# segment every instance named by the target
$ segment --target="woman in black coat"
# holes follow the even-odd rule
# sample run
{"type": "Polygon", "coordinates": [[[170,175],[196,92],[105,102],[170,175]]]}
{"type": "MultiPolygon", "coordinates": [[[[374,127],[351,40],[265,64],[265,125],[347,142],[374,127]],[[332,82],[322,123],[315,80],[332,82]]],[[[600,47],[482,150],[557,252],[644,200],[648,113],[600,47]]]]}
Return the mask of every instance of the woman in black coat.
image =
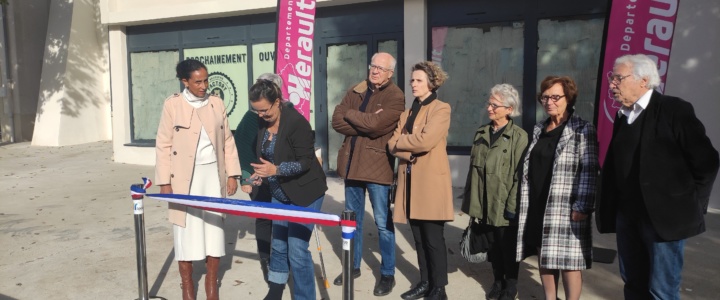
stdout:
{"type": "MultiPolygon", "coordinates": [[[[250,180],[256,185],[268,185],[272,198],[272,202],[300,206],[320,210],[327,188],[325,175],[314,153],[314,134],[308,121],[297,111],[284,105],[279,87],[268,80],[258,80],[250,89],[250,100],[252,109],[260,118],[256,149],[258,155],[257,162],[251,164],[255,170],[250,180]]],[[[314,224],[302,224],[285,221],[273,221],[271,250],[268,278],[270,289],[265,299],[281,299],[286,282],[292,269],[294,286],[293,291],[295,300],[316,299],[315,292],[314,264],[309,249],[309,243],[314,224]]]]}

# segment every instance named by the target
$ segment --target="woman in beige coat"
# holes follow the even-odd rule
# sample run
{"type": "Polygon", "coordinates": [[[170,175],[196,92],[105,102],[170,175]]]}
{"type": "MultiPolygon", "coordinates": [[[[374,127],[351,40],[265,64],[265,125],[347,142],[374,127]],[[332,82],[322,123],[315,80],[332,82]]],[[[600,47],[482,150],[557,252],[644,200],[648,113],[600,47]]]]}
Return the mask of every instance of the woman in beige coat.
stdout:
{"type": "MultiPolygon", "coordinates": [[[[235,194],[238,185],[235,176],[241,175],[236,146],[228,125],[224,103],[221,98],[208,95],[208,74],[206,66],[197,60],[184,60],[176,66],[177,76],[185,86],[185,90],[180,94],[175,94],[167,99],[164,104],[156,139],[156,171],[155,180],[164,194],[186,194],[216,197],[224,197],[235,194]]],[[[170,204],[169,218],[173,225],[175,258],[178,262],[182,283],[183,300],[196,299],[192,279],[192,260],[206,260],[207,272],[205,279],[206,299],[218,299],[218,287],[217,276],[220,257],[225,255],[225,247],[223,223],[225,217],[221,214],[185,206],[170,204]]]]}
{"type": "Polygon", "coordinates": [[[437,65],[431,62],[422,62],[413,66],[411,84],[413,95],[416,97],[411,108],[401,115],[398,126],[388,144],[391,153],[400,159],[398,171],[398,185],[393,219],[399,223],[405,223],[409,220],[415,242],[421,276],[421,281],[408,291],[400,296],[404,299],[447,299],[444,287],[448,284],[447,273],[447,256],[444,235],[444,226],[447,221],[452,221],[454,216],[453,212],[451,178],[448,156],[446,150],[451,111],[450,105],[437,99],[436,91],[447,78],[447,74],[437,65]]]}

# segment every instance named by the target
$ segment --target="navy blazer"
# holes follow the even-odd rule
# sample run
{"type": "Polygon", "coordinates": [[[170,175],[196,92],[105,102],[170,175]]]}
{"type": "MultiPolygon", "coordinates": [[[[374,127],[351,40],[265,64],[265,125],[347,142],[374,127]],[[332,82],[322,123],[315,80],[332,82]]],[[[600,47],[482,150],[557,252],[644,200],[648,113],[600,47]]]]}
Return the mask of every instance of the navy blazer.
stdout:
{"type": "MultiPolygon", "coordinates": [[[[718,153],[707,136],[703,125],[695,115],[693,107],[690,103],[676,97],[668,96],[653,91],[650,101],[645,111],[641,139],[639,143],[639,176],[640,188],[649,218],[655,230],[662,239],[671,241],[689,238],[705,231],[704,219],[714,181],[718,172],[719,162],[718,153]]],[[[614,177],[615,171],[612,163],[606,163],[602,175],[602,186],[596,219],[599,232],[604,233],[615,232],[617,208],[617,188],[614,177]]],[[[614,156],[613,149],[614,137],[619,127],[619,117],[616,116],[612,138],[605,161],[612,161],[614,156]]]]}
{"type": "MultiPolygon", "coordinates": [[[[276,166],[283,162],[291,162],[296,161],[300,163],[302,172],[298,175],[286,177],[278,176],[281,187],[284,192],[295,205],[306,207],[313,202],[327,191],[326,177],[318,160],[315,155],[314,146],[314,133],[308,121],[298,112],[293,108],[283,104],[279,128],[275,138],[276,139],[273,159],[276,166]]],[[[267,123],[261,119],[258,132],[256,146],[256,153],[260,156],[264,136],[267,129],[267,123]]]]}

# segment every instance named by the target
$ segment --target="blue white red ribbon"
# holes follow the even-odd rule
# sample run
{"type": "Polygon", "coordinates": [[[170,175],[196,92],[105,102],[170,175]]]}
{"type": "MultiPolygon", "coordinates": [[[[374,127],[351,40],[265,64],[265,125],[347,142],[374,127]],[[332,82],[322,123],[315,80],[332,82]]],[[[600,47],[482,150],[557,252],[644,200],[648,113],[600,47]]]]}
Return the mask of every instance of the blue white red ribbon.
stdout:
{"type": "Polygon", "coordinates": [[[138,197],[142,198],[144,196],[162,201],[190,206],[201,209],[240,216],[309,224],[318,224],[328,226],[342,226],[343,238],[347,236],[352,237],[356,227],[356,221],[343,220],[337,215],[326,213],[310,208],[292,205],[223,198],[189,195],[173,194],[146,194],[146,189],[150,187],[152,183],[149,179],[143,178],[144,183],[142,186],[136,185],[131,186],[131,194],[133,198],[138,197]]]}
{"type": "Polygon", "coordinates": [[[330,226],[336,226],[340,225],[340,218],[339,216],[304,207],[273,203],[231,199],[190,195],[170,194],[147,194],[146,196],[153,199],[170,202],[207,210],[235,215],[266,219],[287,221],[291,222],[311,224],[312,223],[330,226]]]}
{"type": "Polygon", "coordinates": [[[141,199],[142,199],[145,194],[147,189],[152,186],[152,182],[149,178],[143,177],[142,179],[144,184],[140,185],[131,185],[131,197],[136,200],[141,199]]]}

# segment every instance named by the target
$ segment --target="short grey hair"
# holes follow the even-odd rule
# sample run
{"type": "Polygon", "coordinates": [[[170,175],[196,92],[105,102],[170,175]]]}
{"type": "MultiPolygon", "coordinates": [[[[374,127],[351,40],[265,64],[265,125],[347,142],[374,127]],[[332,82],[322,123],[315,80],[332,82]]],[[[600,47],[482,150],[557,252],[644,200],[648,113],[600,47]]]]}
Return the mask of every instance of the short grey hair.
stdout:
{"type": "Polygon", "coordinates": [[[504,106],[511,107],[513,108],[512,112],[508,115],[511,117],[516,117],[521,115],[521,106],[519,94],[517,90],[513,86],[509,84],[504,83],[502,84],[498,84],[492,87],[490,91],[491,95],[498,96],[500,101],[502,102],[504,106]]]}
{"type": "Polygon", "coordinates": [[[259,80],[267,80],[273,82],[278,87],[282,90],[283,85],[283,81],[281,77],[277,74],[271,73],[263,73],[256,79],[259,80]]]}
{"type": "Polygon", "coordinates": [[[655,89],[661,85],[661,81],[655,61],[646,55],[642,54],[636,54],[634,55],[626,55],[618,57],[615,61],[615,66],[622,64],[632,69],[632,74],[635,79],[639,79],[646,78],[648,81],[648,89],[655,89]]]}
{"type": "Polygon", "coordinates": [[[391,58],[390,63],[390,70],[391,68],[394,72],[396,65],[396,60],[391,54],[384,52],[377,52],[379,53],[375,53],[371,58],[371,61],[374,60],[377,55],[382,53],[383,54],[388,54],[390,57],[391,58]]]}

